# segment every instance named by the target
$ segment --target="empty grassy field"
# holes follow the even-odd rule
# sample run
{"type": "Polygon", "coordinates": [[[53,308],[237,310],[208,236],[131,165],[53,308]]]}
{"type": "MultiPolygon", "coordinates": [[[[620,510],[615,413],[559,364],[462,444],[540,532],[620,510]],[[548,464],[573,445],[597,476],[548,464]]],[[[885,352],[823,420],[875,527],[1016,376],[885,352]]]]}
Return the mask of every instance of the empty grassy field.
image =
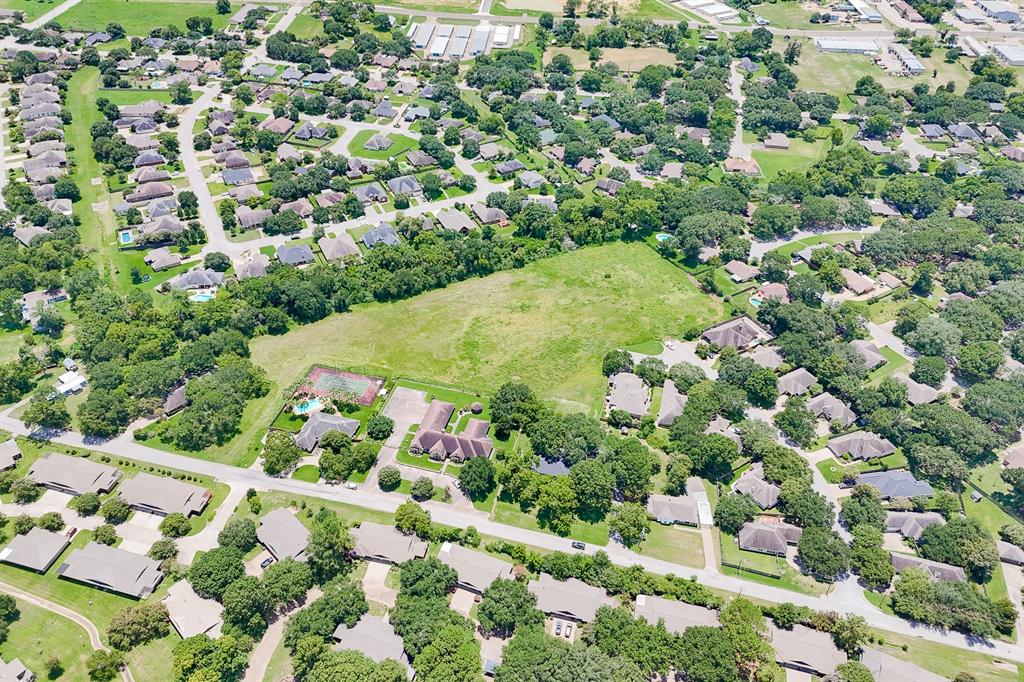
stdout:
{"type": "Polygon", "coordinates": [[[0,9],[8,9],[23,12],[26,21],[31,21],[59,6],[61,3],[56,0],[0,0],[0,9]]]}
{"type": "Polygon", "coordinates": [[[227,24],[228,14],[218,14],[214,2],[170,2],[155,0],[84,0],[59,16],[60,23],[67,28],[96,31],[105,28],[110,22],[119,23],[128,35],[147,36],[153,28],[174,25],[184,31],[186,19],[195,16],[212,18],[214,29],[222,28],[227,24]]]}

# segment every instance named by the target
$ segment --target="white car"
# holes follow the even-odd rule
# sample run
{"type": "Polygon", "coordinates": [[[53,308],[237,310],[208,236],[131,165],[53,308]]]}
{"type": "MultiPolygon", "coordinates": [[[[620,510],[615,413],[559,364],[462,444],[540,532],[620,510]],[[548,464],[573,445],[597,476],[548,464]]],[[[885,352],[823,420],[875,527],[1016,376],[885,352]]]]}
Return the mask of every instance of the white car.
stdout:
{"type": "Polygon", "coordinates": [[[357,485],[353,482],[349,481],[346,481],[344,485],[347,489],[351,490],[355,490],[357,489],[357,485]]]}
{"type": "Polygon", "coordinates": [[[567,623],[565,629],[565,636],[567,639],[571,639],[572,635],[573,627],[571,623],[567,623]]]}
{"type": "Polygon", "coordinates": [[[676,348],[675,344],[672,342],[666,342],[665,345],[669,350],[673,350],[673,352],[676,348]]]}

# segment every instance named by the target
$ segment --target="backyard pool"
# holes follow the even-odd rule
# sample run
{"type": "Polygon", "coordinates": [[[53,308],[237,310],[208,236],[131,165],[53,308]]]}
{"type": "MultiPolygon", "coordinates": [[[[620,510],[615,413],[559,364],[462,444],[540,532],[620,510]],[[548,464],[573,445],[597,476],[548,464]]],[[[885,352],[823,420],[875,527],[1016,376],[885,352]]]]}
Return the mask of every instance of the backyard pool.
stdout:
{"type": "Polygon", "coordinates": [[[750,304],[754,307],[759,307],[762,301],[761,297],[757,293],[751,295],[749,299],[750,304]]]}
{"type": "Polygon", "coordinates": [[[293,412],[298,415],[303,415],[318,409],[322,406],[319,398],[311,398],[295,405],[293,412]]]}
{"type": "Polygon", "coordinates": [[[215,294],[211,293],[197,293],[190,296],[189,299],[194,302],[207,302],[212,300],[215,298],[215,294]]]}
{"type": "Polygon", "coordinates": [[[655,239],[659,242],[663,242],[671,238],[671,235],[670,235],[666,233],[659,233],[655,235],[655,239]]]}
{"type": "Polygon", "coordinates": [[[130,230],[124,230],[119,233],[119,242],[123,245],[129,244],[133,242],[133,238],[132,234],[130,230]]]}

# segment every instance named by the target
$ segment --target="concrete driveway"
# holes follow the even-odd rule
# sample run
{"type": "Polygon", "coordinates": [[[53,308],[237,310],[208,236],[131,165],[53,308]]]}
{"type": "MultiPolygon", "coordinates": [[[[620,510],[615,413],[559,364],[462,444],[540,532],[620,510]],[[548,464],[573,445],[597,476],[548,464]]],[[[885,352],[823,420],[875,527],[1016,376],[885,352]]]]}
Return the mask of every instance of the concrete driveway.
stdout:
{"type": "Polygon", "coordinates": [[[390,608],[394,606],[397,595],[397,591],[386,586],[386,580],[391,568],[390,564],[373,561],[367,561],[367,569],[362,580],[362,587],[367,599],[381,604],[390,608]]]}
{"type": "Polygon", "coordinates": [[[459,588],[453,593],[450,603],[450,608],[455,611],[462,614],[468,618],[471,610],[476,601],[476,595],[468,590],[459,588]]]}
{"type": "Polygon", "coordinates": [[[245,562],[245,571],[247,575],[259,577],[263,574],[264,570],[260,565],[267,559],[273,559],[272,555],[269,551],[264,549],[251,559],[245,562]]]}
{"type": "Polygon", "coordinates": [[[115,528],[122,541],[118,548],[141,554],[147,554],[153,543],[162,538],[162,535],[158,528],[164,517],[142,512],[135,512],[129,520],[115,528]]]}

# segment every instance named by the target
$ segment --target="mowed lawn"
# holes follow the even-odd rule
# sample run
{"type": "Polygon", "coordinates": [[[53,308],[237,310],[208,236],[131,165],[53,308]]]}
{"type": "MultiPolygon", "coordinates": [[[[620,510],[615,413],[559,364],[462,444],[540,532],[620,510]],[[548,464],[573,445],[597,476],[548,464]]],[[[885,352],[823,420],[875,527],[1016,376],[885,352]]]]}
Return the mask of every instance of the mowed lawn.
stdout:
{"type": "Polygon", "coordinates": [[[7,9],[19,11],[23,13],[26,21],[31,21],[39,17],[57,7],[62,3],[57,0],[0,0],[0,9],[7,9]]]}
{"type": "Polygon", "coordinates": [[[366,149],[365,145],[371,138],[381,133],[371,130],[363,130],[355,135],[349,145],[349,155],[364,158],[381,160],[399,156],[408,150],[417,148],[416,140],[397,133],[387,133],[383,135],[393,142],[387,150],[376,150],[366,149]]]}
{"type": "Polygon", "coordinates": [[[16,657],[41,680],[47,679],[46,663],[51,656],[58,656],[65,671],[59,678],[62,682],[85,682],[89,680],[85,662],[92,650],[87,632],[74,622],[51,612],[18,599],[19,619],[11,625],[8,638],[0,646],[0,657],[7,662],[16,657]]]}
{"type": "MultiPolygon", "coordinates": [[[[68,28],[94,31],[104,29],[110,22],[119,23],[129,35],[147,36],[153,28],[174,25],[185,31],[187,18],[195,16],[212,18],[214,30],[225,27],[230,14],[218,14],[214,2],[171,2],[151,0],[81,0],[81,2],[60,15],[59,20],[62,25],[68,28]]],[[[237,3],[233,3],[233,9],[237,9],[237,3]]]]}

